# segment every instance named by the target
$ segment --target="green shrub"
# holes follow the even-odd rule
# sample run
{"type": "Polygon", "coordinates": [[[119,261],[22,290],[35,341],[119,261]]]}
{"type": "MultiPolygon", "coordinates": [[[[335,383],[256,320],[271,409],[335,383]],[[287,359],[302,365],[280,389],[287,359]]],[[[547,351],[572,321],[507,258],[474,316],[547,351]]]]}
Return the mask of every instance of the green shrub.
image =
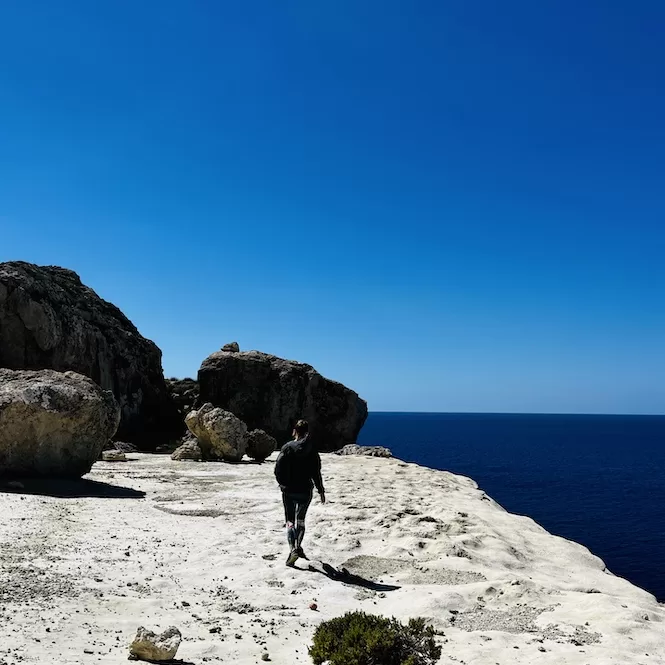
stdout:
{"type": "Polygon", "coordinates": [[[430,626],[426,626],[423,618],[411,619],[406,626],[396,620],[360,612],[352,612],[320,624],[316,630],[309,653],[315,665],[328,661],[333,665],[431,665],[439,660],[442,648],[434,641],[435,630],[430,626]]]}

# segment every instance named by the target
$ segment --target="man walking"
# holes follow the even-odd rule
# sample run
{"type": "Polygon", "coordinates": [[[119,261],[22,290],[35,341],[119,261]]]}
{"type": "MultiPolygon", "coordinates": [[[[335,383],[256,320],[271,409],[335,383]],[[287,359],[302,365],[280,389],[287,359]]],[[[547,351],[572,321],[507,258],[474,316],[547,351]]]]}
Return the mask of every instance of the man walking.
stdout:
{"type": "Polygon", "coordinates": [[[302,543],[305,531],[305,517],[312,498],[314,485],[317,489],[322,503],[325,503],[325,494],[321,474],[321,458],[309,439],[309,427],[307,421],[301,419],[296,423],[293,433],[294,439],[282,447],[275,466],[275,475],[282,492],[288,540],[290,551],[286,564],[293,567],[298,558],[307,558],[302,549],[302,543]]]}

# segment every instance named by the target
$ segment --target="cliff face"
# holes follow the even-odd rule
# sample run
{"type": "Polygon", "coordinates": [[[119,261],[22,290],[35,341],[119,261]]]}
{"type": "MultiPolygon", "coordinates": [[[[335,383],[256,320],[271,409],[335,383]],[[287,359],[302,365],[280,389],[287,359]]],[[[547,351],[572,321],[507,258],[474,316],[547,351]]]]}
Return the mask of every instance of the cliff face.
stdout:
{"type": "Polygon", "coordinates": [[[112,391],[121,408],[121,423],[116,437],[150,448],[170,436],[174,426],[174,408],[163,377],[160,351],[154,343],[142,337],[136,328],[118,308],[100,298],[94,291],[83,284],[77,274],[69,270],[52,266],[43,267],[23,262],[0,263],[0,367],[12,369],[52,369],[60,371],[72,370],[88,376],[104,389],[112,391]]]}
{"type": "Polygon", "coordinates": [[[209,402],[231,412],[247,424],[249,429],[263,429],[282,444],[290,440],[294,423],[301,418],[309,420],[312,438],[321,450],[335,450],[354,442],[367,417],[367,404],[353,391],[341,384],[325,378],[309,365],[254,351],[243,352],[219,351],[208,357],[202,364],[198,374],[201,403],[209,402]]]}

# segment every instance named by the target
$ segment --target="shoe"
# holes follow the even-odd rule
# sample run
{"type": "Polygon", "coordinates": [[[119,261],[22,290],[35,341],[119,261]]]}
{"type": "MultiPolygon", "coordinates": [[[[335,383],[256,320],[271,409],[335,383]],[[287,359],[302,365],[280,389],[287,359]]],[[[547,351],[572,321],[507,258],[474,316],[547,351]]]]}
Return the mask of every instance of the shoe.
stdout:
{"type": "Polygon", "coordinates": [[[298,557],[306,560],[309,561],[308,557],[307,557],[302,548],[303,547],[297,547],[296,550],[298,557]]]}
{"type": "Polygon", "coordinates": [[[290,567],[294,567],[295,563],[298,559],[300,555],[298,553],[297,549],[292,549],[286,561],[286,565],[290,567]]]}

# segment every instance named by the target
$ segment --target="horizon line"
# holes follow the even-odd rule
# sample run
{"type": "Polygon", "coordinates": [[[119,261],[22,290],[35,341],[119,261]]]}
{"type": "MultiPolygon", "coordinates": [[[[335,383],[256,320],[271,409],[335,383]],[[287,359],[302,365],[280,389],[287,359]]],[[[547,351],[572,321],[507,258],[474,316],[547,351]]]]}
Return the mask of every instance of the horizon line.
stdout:
{"type": "Polygon", "coordinates": [[[665,418],[665,413],[609,413],[553,412],[516,412],[508,411],[504,412],[484,411],[407,411],[368,410],[368,414],[391,414],[396,415],[400,414],[417,415],[481,415],[504,416],[566,416],[599,417],[636,417],[659,418],[665,418]]]}

